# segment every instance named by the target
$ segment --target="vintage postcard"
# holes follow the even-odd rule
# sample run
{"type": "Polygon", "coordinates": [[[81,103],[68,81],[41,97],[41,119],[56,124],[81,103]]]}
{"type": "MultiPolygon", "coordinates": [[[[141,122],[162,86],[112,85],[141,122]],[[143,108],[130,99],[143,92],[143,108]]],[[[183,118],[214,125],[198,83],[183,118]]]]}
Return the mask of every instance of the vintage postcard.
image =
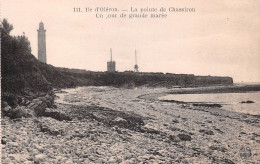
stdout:
{"type": "Polygon", "coordinates": [[[134,164],[141,163],[260,163],[260,0],[254,0],[110,0],[0,0],[1,22],[1,164],[16,163],[36,164],[45,163],[63,164],[114,163],[134,164]]]}

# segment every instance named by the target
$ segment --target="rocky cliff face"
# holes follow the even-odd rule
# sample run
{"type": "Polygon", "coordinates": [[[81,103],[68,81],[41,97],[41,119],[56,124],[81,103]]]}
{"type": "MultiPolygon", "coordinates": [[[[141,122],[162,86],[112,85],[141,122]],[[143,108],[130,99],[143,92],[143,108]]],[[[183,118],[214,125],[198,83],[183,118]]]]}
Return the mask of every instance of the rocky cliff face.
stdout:
{"type": "Polygon", "coordinates": [[[40,115],[45,108],[53,106],[54,95],[52,91],[53,87],[65,87],[76,86],[77,80],[70,76],[64,74],[59,71],[54,67],[40,62],[31,54],[30,44],[26,36],[11,36],[10,33],[13,27],[5,18],[1,23],[1,42],[1,73],[2,77],[1,82],[2,96],[1,94],[2,108],[2,114],[7,116],[14,117],[40,115]]]}

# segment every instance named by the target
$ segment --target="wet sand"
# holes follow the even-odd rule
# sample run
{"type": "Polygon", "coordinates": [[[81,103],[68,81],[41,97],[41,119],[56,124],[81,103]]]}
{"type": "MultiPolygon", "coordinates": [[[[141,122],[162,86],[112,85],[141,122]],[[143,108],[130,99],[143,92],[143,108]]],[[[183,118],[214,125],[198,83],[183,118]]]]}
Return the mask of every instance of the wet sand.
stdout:
{"type": "Polygon", "coordinates": [[[145,162],[150,163],[258,163],[260,160],[260,117],[228,111],[218,108],[197,107],[186,104],[159,101],[157,98],[168,93],[170,89],[162,88],[150,88],[122,89],[110,87],[81,87],[73,89],[66,89],[56,93],[57,97],[56,101],[57,109],[48,109],[53,112],[62,113],[61,120],[54,117],[24,118],[17,120],[11,120],[7,118],[2,119],[2,163],[39,163],[43,162],[50,163],[141,163],[145,162]]]}

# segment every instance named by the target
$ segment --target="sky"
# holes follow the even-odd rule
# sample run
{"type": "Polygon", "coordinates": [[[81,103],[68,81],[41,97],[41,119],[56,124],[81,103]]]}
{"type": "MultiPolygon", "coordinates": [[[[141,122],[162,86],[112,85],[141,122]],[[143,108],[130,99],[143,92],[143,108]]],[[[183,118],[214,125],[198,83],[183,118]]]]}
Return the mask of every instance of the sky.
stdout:
{"type": "MultiPolygon", "coordinates": [[[[233,77],[235,82],[260,82],[260,4],[259,0],[163,0],[127,0],[123,1],[119,0],[36,0],[1,0],[1,18],[6,18],[14,27],[11,35],[22,35],[23,33],[30,39],[33,55],[37,56],[37,30],[41,21],[43,22],[46,30],[47,63],[55,66],[90,70],[95,71],[106,71],[106,63],[110,58],[110,47],[112,49],[117,71],[133,70],[135,62],[134,53],[136,48],[139,68],[140,72],[155,72],[193,74],[197,75],[228,76],[233,77]],[[195,8],[196,12],[188,13],[177,13],[167,12],[167,18],[150,18],[146,19],[142,18],[131,19],[113,18],[115,19],[96,18],[96,12],[73,12],[74,7],[80,7],[83,11],[87,7],[95,8],[102,7],[119,8],[117,14],[123,13],[130,14],[136,14],[131,12],[129,8],[157,8],[184,7],[195,8]]],[[[108,13],[104,12],[101,14],[105,15],[108,13]]]]}

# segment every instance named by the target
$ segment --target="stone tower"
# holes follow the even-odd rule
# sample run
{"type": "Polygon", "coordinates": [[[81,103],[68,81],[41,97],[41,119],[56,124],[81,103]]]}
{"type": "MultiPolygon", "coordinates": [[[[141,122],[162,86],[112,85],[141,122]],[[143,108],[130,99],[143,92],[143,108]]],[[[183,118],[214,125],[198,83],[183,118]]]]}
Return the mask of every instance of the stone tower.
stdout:
{"type": "Polygon", "coordinates": [[[46,34],[45,36],[46,29],[45,31],[43,22],[40,22],[39,25],[39,29],[37,30],[38,32],[38,60],[44,63],[47,63],[46,52],[46,34]]]}
{"type": "Polygon", "coordinates": [[[115,72],[116,68],[115,67],[115,63],[116,65],[115,61],[112,60],[112,49],[110,49],[111,57],[110,56],[110,61],[107,62],[107,72],[115,72]]]}

